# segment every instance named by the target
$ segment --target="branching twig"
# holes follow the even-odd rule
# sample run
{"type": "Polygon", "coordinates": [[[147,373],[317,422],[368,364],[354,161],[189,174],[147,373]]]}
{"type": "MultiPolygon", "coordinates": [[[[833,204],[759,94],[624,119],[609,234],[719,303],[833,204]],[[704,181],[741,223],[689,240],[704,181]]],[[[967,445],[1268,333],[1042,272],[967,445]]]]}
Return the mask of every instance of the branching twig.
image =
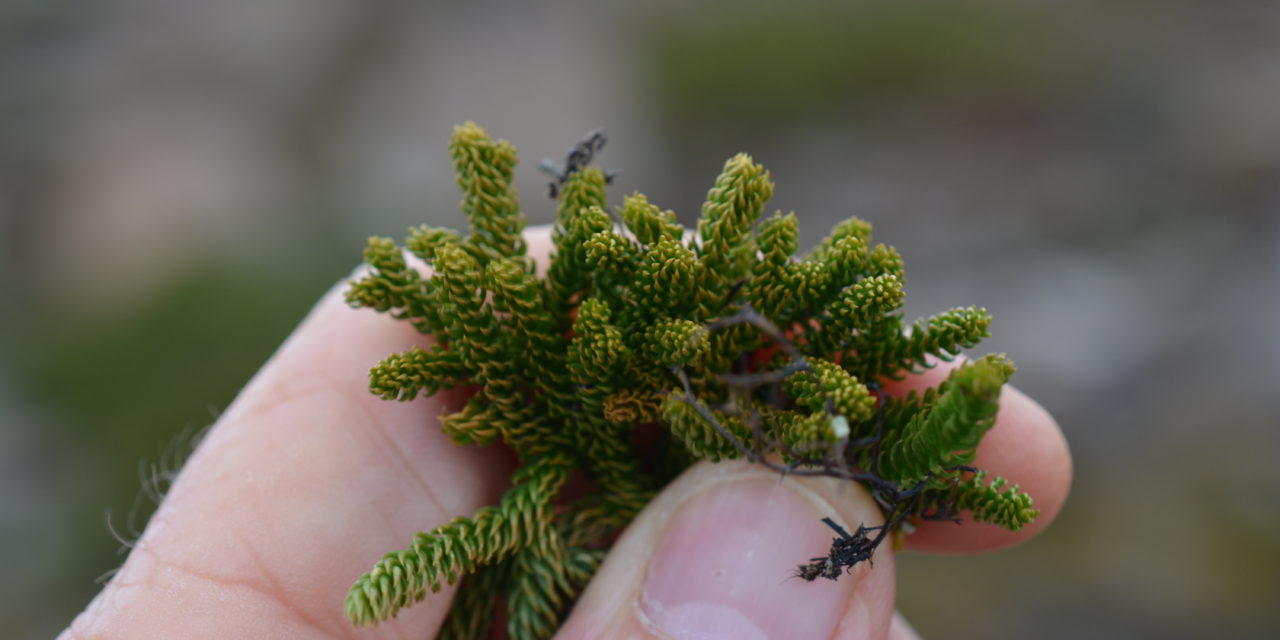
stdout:
{"type": "MultiPolygon", "coordinates": [[[[827,457],[814,457],[799,454],[784,442],[772,440],[763,430],[763,415],[754,402],[730,403],[724,410],[738,412],[752,432],[752,441],[748,444],[728,429],[709,406],[697,399],[688,373],[680,366],[673,370],[685,392],[680,401],[689,405],[746,460],[782,474],[803,477],[829,477],[859,482],[865,485],[886,516],[883,524],[871,527],[860,525],[853,535],[828,518],[823,521],[838,533],[827,555],[798,567],[797,576],[807,580],[823,577],[833,580],[863,560],[869,561],[880,544],[914,515],[926,520],[956,520],[953,496],[926,491],[936,476],[931,473],[906,489],[880,475],[879,463],[887,399],[878,393],[874,434],[853,440],[843,438],[834,443],[827,457]],[[859,459],[855,452],[870,447],[870,469],[860,469],[851,461],[859,459]],[[769,456],[774,450],[789,462],[781,463],[769,456]]],[[[782,384],[794,374],[815,370],[789,336],[745,302],[736,313],[707,323],[706,330],[712,331],[743,324],[751,326],[773,341],[790,360],[780,368],[764,371],[742,371],[721,374],[717,377],[729,388],[731,397],[750,397],[765,388],[777,402],[786,396],[780,392],[782,384]]],[[[825,412],[834,419],[837,415],[833,399],[820,387],[825,412]]],[[[959,465],[942,470],[948,473],[976,471],[972,466],[959,465]]],[[[879,385],[871,381],[867,386],[879,392],[879,385]]]]}

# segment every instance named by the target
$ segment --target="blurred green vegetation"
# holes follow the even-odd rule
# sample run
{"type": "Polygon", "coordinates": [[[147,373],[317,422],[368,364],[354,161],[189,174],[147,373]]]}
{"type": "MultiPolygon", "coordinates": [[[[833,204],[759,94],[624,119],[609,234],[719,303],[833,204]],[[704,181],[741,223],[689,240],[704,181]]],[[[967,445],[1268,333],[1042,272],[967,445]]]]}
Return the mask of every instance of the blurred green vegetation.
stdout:
{"type": "Polygon", "coordinates": [[[1016,112],[1032,106],[1050,104],[1077,85],[1090,70],[1089,51],[1078,46],[1051,7],[984,0],[899,2],[887,1],[849,3],[826,1],[796,3],[785,11],[760,3],[706,6],[677,21],[655,23],[650,75],[655,105],[667,119],[700,127],[749,123],[771,128],[823,120],[844,121],[855,114],[895,108],[1016,112]]]}
{"type": "Polygon", "coordinates": [[[320,281],[292,282],[258,272],[240,271],[228,263],[189,266],[138,303],[111,316],[88,318],[64,311],[59,316],[37,324],[36,332],[19,357],[19,370],[25,382],[70,422],[94,426],[79,435],[89,446],[118,448],[122,451],[138,451],[153,447],[157,440],[152,428],[175,429],[194,421],[209,421],[231,398],[323,290],[320,281]]]}

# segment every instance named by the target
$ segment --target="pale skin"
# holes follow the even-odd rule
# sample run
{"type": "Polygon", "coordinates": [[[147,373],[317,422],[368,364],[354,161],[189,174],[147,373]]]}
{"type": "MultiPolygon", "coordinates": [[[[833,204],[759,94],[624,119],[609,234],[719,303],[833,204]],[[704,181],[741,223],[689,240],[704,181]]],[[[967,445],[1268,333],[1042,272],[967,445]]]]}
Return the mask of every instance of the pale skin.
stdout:
{"type": "MultiPolygon", "coordinates": [[[[341,284],[328,293],[236,398],[192,456],[122,568],[61,636],[67,638],[432,638],[447,613],[454,587],[447,587],[375,628],[354,629],[343,613],[342,602],[352,582],[387,551],[405,548],[416,534],[498,501],[508,483],[514,459],[500,448],[458,447],[439,430],[438,414],[461,407],[462,393],[447,393],[406,403],[383,401],[367,392],[367,368],[389,354],[431,342],[406,324],[366,310],[354,311],[344,305],[341,284]]],[[[656,547],[692,543],[671,538],[706,526],[723,535],[724,521],[700,522],[701,507],[681,511],[680,506],[726,488],[759,497],[782,491],[814,509],[814,516],[797,521],[818,548],[784,551],[783,567],[823,553],[831,535],[818,520],[827,514],[851,526],[880,518],[865,494],[827,479],[786,478],[743,463],[699,464],[662,493],[628,528],[566,622],[558,638],[655,638],[680,636],[658,630],[646,589],[674,589],[656,547]]],[[[1011,386],[1004,391],[997,423],[980,447],[975,465],[1022,485],[1043,512],[1034,524],[1017,533],[982,524],[925,523],[905,541],[908,551],[970,553],[1018,544],[1035,536],[1051,522],[1068,496],[1072,465],[1064,436],[1046,410],[1011,386]]],[[[778,575],[783,588],[836,589],[827,638],[913,638],[915,633],[893,611],[894,578],[891,550],[882,547],[872,568],[860,569],[836,583],[810,584],[778,575]]],[[[936,384],[946,373],[939,368],[887,387],[895,393],[936,384]]],[[[550,244],[546,227],[528,230],[530,254],[544,263],[550,244]]],[[[774,581],[759,580],[750,589],[778,588],[774,581]]],[[[782,637],[764,624],[759,637],[782,637]]]]}

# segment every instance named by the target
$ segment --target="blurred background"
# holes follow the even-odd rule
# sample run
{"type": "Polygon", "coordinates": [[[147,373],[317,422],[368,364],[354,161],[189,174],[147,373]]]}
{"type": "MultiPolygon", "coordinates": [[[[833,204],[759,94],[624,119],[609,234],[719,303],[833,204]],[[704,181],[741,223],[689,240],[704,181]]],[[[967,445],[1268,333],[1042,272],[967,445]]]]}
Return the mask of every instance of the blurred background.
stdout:
{"type": "Polygon", "coordinates": [[[0,626],[10,638],[51,638],[89,600],[122,557],[108,524],[126,538],[140,531],[153,504],[141,488],[163,477],[321,293],[356,266],[367,235],[396,235],[421,222],[465,228],[445,146],[453,125],[472,118],[523,153],[516,179],[531,223],[553,219],[538,159],[559,156],[594,126],[610,131],[601,165],[621,171],[612,199],[638,188],[691,223],[725,158],[743,149],[770,168],[779,186],[770,207],[799,212],[805,246],[851,213],[866,218],[907,260],[909,316],[928,315],[956,305],[983,304],[996,318],[985,351],[1007,351],[1021,367],[1014,382],[1053,411],[1069,437],[1077,467],[1073,495],[1055,527],[1032,544],[986,557],[900,557],[900,608],[926,638],[1280,637],[1280,242],[1280,4],[1266,0],[791,2],[785,10],[757,2],[515,2],[305,1],[13,0],[0,9],[0,503],[0,626]]]}

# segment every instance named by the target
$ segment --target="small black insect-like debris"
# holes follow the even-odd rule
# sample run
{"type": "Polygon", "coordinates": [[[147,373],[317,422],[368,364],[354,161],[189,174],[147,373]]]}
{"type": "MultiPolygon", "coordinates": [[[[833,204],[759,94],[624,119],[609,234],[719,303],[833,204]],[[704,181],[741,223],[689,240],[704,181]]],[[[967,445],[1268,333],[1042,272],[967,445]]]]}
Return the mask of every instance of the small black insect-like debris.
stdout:
{"type": "MultiPolygon", "coordinates": [[[[560,186],[564,184],[572,174],[589,165],[593,160],[595,155],[602,150],[607,140],[605,129],[597,129],[588,133],[586,137],[571,147],[564,164],[560,164],[549,158],[545,158],[540,162],[539,167],[543,172],[549,174],[555,178],[549,185],[549,196],[553,199],[558,197],[560,186]]],[[[605,184],[610,184],[617,175],[617,171],[605,171],[605,184]]]]}
{"type": "Polygon", "coordinates": [[[839,535],[834,538],[827,556],[812,558],[809,564],[799,565],[795,575],[809,582],[821,577],[834,581],[838,579],[843,571],[851,571],[856,564],[864,560],[871,562],[873,554],[883,539],[884,526],[874,527],[860,526],[852,536],[842,527],[829,518],[823,518],[823,521],[839,535]],[[883,533],[872,538],[868,534],[878,531],[883,533]]]}
{"type": "Polygon", "coordinates": [[[836,578],[831,575],[839,576],[839,569],[834,567],[829,558],[824,557],[822,558],[814,558],[812,564],[799,565],[795,577],[798,577],[808,582],[812,582],[819,577],[828,577],[833,580],[836,578]]]}

